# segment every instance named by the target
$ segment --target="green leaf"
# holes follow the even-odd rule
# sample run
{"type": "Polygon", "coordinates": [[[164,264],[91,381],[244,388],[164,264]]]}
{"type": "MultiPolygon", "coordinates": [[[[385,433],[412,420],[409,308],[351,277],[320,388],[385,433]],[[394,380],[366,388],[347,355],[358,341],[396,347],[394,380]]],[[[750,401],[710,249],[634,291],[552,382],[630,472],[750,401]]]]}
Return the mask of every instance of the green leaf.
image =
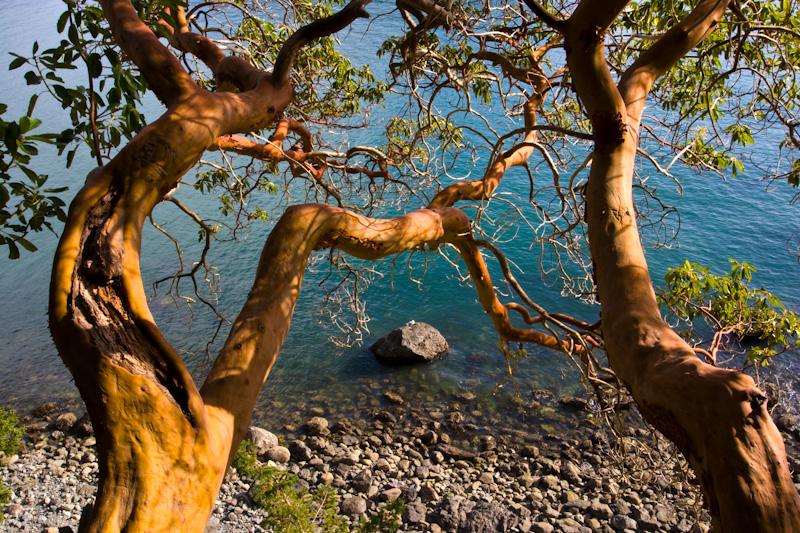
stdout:
{"type": "Polygon", "coordinates": [[[9,259],[13,259],[11,260],[17,259],[20,257],[20,253],[18,248],[14,242],[15,241],[8,240],[7,243],[9,250],[9,259]]]}
{"type": "Polygon", "coordinates": [[[100,54],[95,53],[91,53],[87,59],[87,64],[89,75],[93,78],[98,78],[101,76],[103,67],[100,54]]]}
{"type": "Polygon", "coordinates": [[[17,244],[18,243],[24,248],[30,252],[34,252],[38,250],[38,248],[30,242],[24,238],[19,236],[16,240],[17,244]]]}
{"type": "Polygon", "coordinates": [[[26,64],[27,60],[23,57],[16,57],[9,65],[9,70],[14,70],[20,67],[25,64],[26,64]]]}
{"type": "Polygon", "coordinates": [[[31,97],[29,101],[29,103],[26,114],[29,116],[31,116],[38,100],[39,95],[38,93],[34,93],[31,97]]]}
{"type": "Polygon", "coordinates": [[[57,29],[58,33],[62,33],[64,30],[69,19],[70,11],[68,10],[63,12],[59,18],[57,24],[57,29]]]}
{"type": "Polygon", "coordinates": [[[32,71],[29,71],[24,75],[27,85],[37,85],[41,83],[42,79],[42,78],[32,71]]]}

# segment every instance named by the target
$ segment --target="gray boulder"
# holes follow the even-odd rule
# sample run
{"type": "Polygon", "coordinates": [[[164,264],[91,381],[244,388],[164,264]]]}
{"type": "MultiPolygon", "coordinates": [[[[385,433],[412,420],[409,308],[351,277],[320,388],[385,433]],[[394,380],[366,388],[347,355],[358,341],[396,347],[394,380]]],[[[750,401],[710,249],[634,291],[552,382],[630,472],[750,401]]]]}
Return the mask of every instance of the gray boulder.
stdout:
{"type": "Polygon", "coordinates": [[[278,446],[279,442],[277,436],[267,430],[251,425],[244,439],[252,441],[255,446],[258,455],[261,456],[267,453],[268,450],[278,446]]]}
{"type": "Polygon", "coordinates": [[[394,330],[377,341],[369,348],[379,360],[389,363],[403,363],[430,362],[440,358],[449,351],[449,345],[439,331],[429,324],[414,321],[394,330]]]}

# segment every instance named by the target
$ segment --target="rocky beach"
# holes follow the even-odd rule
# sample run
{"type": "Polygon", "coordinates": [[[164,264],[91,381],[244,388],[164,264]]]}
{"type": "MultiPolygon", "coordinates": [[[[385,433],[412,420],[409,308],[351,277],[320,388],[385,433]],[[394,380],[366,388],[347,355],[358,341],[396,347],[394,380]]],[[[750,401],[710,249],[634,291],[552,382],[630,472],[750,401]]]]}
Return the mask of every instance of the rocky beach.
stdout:
{"type": "MultiPolygon", "coordinates": [[[[625,531],[704,532],[711,530],[707,512],[687,470],[668,443],[633,423],[625,425],[621,435],[598,422],[576,397],[544,400],[558,406],[571,405],[573,431],[544,434],[511,427],[492,427],[472,425],[455,401],[432,416],[409,407],[397,393],[386,392],[379,403],[383,408],[366,408],[360,417],[336,418],[318,413],[299,424],[288,424],[270,431],[253,426],[248,436],[254,443],[261,462],[297,475],[297,489],[313,491],[323,484],[335,488],[338,512],[353,524],[400,497],[405,501],[400,531],[478,533],[501,531],[538,532],[608,532],[625,531]]],[[[92,431],[87,419],[54,404],[45,404],[21,420],[27,429],[19,452],[5,461],[0,477],[12,492],[0,532],[75,532],[82,508],[92,501],[96,484],[97,466],[92,431]]],[[[276,531],[259,526],[267,514],[253,502],[253,481],[230,468],[206,532],[276,531]]],[[[800,488],[800,458],[797,453],[797,417],[777,409],[777,420],[787,439],[790,465],[800,488]]]]}

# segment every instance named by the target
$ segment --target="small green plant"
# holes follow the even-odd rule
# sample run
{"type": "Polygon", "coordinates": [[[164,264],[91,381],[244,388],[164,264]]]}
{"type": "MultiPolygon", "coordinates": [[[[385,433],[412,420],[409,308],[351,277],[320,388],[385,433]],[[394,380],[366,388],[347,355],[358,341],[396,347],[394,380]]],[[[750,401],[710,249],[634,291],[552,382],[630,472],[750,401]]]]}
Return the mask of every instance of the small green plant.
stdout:
{"type": "Polygon", "coordinates": [[[19,426],[19,422],[14,410],[6,410],[0,406],[0,452],[2,452],[7,456],[13,455],[16,451],[20,440],[25,431],[19,426]]]}
{"type": "MultiPolygon", "coordinates": [[[[251,493],[255,502],[268,512],[268,517],[260,524],[263,528],[283,533],[314,533],[318,531],[326,533],[348,533],[347,521],[336,513],[338,497],[334,488],[326,485],[318,487],[314,492],[297,489],[298,477],[293,474],[262,464],[258,461],[255,447],[251,441],[242,441],[232,465],[240,475],[252,479],[255,483],[251,493]]],[[[396,533],[400,526],[405,504],[401,498],[388,503],[368,518],[364,518],[353,528],[353,533],[396,533]]]]}
{"type": "MultiPolygon", "coordinates": [[[[0,451],[6,456],[11,456],[16,452],[19,442],[23,434],[23,429],[19,427],[19,422],[14,411],[0,408],[0,451]]],[[[11,492],[4,484],[0,483],[0,509],[10,502],[11,492]]],[[[0,522],[4,521],[4,516],[1,510],[0,511],[0,522]]]]}
{"type": "Polygon", "coordinates": [[[711,274],[710,269],[688,261],[679,267],[668,269],[665,279],[667,287],[658,291],[659,297],[672,315],[690,326],[681,333],[697,346],[708,345],[707,356],[716,363],[717,351],[732,348],[731,344],[758,340],[758,345],[749,347],[746,359],[763,366],[776,354],[790,346],[800,347],[800,319],[795,313],[788,311],[780,300],[763,288],[753,289],[749,287],[756,269],[747,263],[729,259],[731,266],[731,274],[722,276],[711,274]],[[710,340],[696,339],[697,331],[695,327],[696,319],[702,319],[713,334],[710,340]]]}
{"type": "Polygon", "coordinates": [[[379,508],[376,513],[367,518],[363,518],[358,524],[355,529],[355,533],[396,533],[399,529],[403,512],[405,508],[405,502],[403,498],[399,498],[385,504],[385,506],[379,508]]]}
{"type": "Polygon", "coordinates": [[[346,519],[336,514],[338,498],[333,487],[322,486],[312,493],[306,490],[295,489],[299,478],[293,474],[260,464],[257,460],[254,445],[248,441],[243,441],[233,461],[233,465],[240,474],[253,480],[255,485],[251,492],[255,502],[269,512],[261,526],[266,529],[271,529],[285,533],[313,533],[319,530],[332,533],[347,533],[346,519]]]}

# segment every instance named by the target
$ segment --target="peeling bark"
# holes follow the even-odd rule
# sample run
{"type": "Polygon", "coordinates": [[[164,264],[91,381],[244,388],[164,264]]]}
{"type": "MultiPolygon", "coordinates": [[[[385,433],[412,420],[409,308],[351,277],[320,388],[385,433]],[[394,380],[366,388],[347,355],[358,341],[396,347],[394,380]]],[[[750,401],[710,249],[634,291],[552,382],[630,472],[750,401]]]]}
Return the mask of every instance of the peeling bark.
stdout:
{"type": "Polygon", "coordinates": [[[605,61],[602,41],[586,36],[599,35],[625,4],[584,0],[563,26],[568,51],[567,58],[577,92],[595,127],[595,152],[586,192],[586,218],[589,230],[589,240],[602,312],[603,339],[611,366],[633,394],[645,418],[677,445],[697,474],[716,530],[727,532],[759,532],[800,531],[800,499],[790,477],[782,438],[766,409],[763,395],[747,375],[717,368],[700,361],[692,349],[662,319],[639,238],[632,197],[632,183],[638,131],[647,95],[656,79],[712,32],[729,2],[721,0],[701,0],[682,22],[667,32],[630,67],[616,86],[605,61]]]}

